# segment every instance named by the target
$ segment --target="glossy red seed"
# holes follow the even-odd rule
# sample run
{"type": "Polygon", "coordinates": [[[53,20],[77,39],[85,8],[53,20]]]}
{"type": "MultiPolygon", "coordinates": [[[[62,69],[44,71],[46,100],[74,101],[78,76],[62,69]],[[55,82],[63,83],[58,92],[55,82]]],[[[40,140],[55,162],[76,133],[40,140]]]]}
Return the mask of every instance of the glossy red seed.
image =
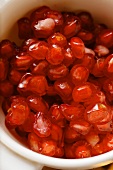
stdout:
{"type": "Polygon", "coordinates": [[[50,18],[54,20],[55,24],[55,30],[58,31],[59,31],[61,27],[63,24],[63,18],[61,12],[53,10],[51,10],[46,13],[46,18],[50,18]]]}
{"type": "Polygon", "coordinates": [[[27,102],[31,110],[33,110],[35,112],[40,112],[47,113],[48,109],[48,106],[45,101],[44,101],[42,97],[38,96],[37,96],[34,94],[35,95],[31,95],[27,97],[27,102]]]}
{"type": "Polygon", "coordinates": [[[103,84],[103,88],[107,99],[111,104],[113,100],[113,79],[109,78],[105,80],[103,84]]]}
{"type": "Polygon", "coordinates": [[[48,76],[50,80],[56,80],[60,78],[64,77],[68,74],[69,70],[68,69],[65,65],[61,64],[60,65],[54,66],[50,66],[48,70],[47,76],[48,76]]]}
{"type": "Polygon", "coordinates": [[[9,97],[13,94],[14,90],[14,86],[13,85],[10,81],[6,80],[5,80],[1,82],[0,83],[0,95],[2,95],[4,97],[9,97]]]}
{"type": "Polygon", "coordinates": [[[42,144],[42,149],[41,153],[48,156],[54,156],[56,149],[57,145],[55,141],[51,140],[45,140],[47,141],[43,141],[42,144]]]}
{"type": "Polygon", "coordinates": [[[83,30],[83,29],[79,31],[77,35],[84,43],[85,45],[89,45],[93,43],[94,39],[94,37],[93,33],[87,30],[83,30]]]}
{"type": "Polygon", "coordinates": [[[42,20],[36,21],[35,20],[32,24],[32,29],[34,34],[36,38],[47,38],[51,35],[52,35],[54,31],[55,25],[54,19],[50,18],[47,18],[42,20]]]}
{"type": "Polygon", "coordinates": [[[24,39],[32,37],[32,32],[29,18],[25,17],[24,17],[18,20],[18,35],[20,39],[24,39]]]}
{"type": "Polygon", "coordinates": [[[71,45],[72,52],[74,56],[75,57],[80,59],[83,58],[85,50],[85,47],[83,41],[78,37],[72,37],[70,41],[70,45],[71,45]]]}
{"type": "Polygon", "coordinates": [[[63,131],[61,127],[55,124],[52,124],[51,129],[51,139],[57,142],[58,145],[63,146],[63,131]]]}
{"type": "Polygon", "coordinates": [[[55,152],[54,157],[61,158],[64,156],[64,147],[59,147],[57,146],[55,150],[55,152]]]}
{"type": "Polygon", "coordinates": [[[29,54],[25,53],[21,53],[19,54],[12,59],[11,63],[12,67],[18,70],[25,70],[29,69],[32,63],[33,63],[33,59],[29,54]]]}
{"type": "Polygon", "coordinates": [[[60,79],[55,81],[54,86],[55,90],[57,93],[57,94],[61,96],[61,98],[68,101],[72,99],[73,84],[71,82],[68,78],[63,78],[65,79],[60,79]]]}
{"type": "Polygon", "coordinates": [[[19,125],[23,124],[28,117],[30,111],[28,106],[25,100],[17,100],[19,101],[14,101],[11,103],[11,107],[8,111],[8,113],[6,117],[6,121],[11,125],[19,125]]]}
{"type": "Polygon", "coordinates": [[[92,30],[94,26],[93,19],[93,18],[89,12],[85,11],[80,11],[82,12],[78,13],[78,17],[79,17],[81,21],[82,27],[83,28],[87,30],[92,30]]]}
{"type": "Polygon", "coordinates": [[[9,64],[7,60],[2,58],[0,58],[0,81],[2,81],[6,79],[8,72],[9,64]]]}
{"type": "Polygon", "coordinates": [[[46,76],[40,76],[42,75],[38,76],[34,76],[30,79],[27,89],[28,87],[28,91],[30,91],[39,95],[40,96],[41,96],[45,95],[48,87],[47,81],[45,77],[46,76]]]}
{"type": "Polygon", "coordinates": [[[83,116],[85,110],[83,106],[79,104],[80,105],[74,106],[66,104],[61,104],[60,106],[60,110],[61,112],[68,121],[71,121],[75,119],[78,119],[83,116]]]}
{"type": "Polygon", "coordinates": [[[104,66],[103,71],[105,75],[105,76],[110,77],[113,75],[113,54],[111,54],[107,56],[104,62],[104,66]]]}
{"type": "Polygon", "coordinates": [[[34,44],[32,43],[37,43],[39,41],[35,38],[29,38],[23,42],[21,46],[21,50],[25,52],[27,52],[30,45],[34,44]]]}
{"type": "Polygon", "coordinates": [[[10,81],[13,85],[18,85],[18,84],[20,81],[22,77],[25,73],[24,71],[20,71],[15,69],[14,67],[14,69],[12,68],[9,73],[8,76],[8,77],[10,81]]]}
{"type": "Polygon", "coordinates": [[[91,157],[91,153],[90,149],[86,146],[85,145],[82,145],[78,146],[75,150],[75,157],[78,158],[86,158],[91,157]]]}
{"type": "Polygon", "coordinates": [[[97,45],[94,49],[94,51],[98,56],[99,57],[105,56],[109,54],[109,49],[105,46],[101,45],[97,45]]]}
{"type": "Polygon", "coordinates": [[[99,144],[100,138],[97,132],[93,131],[95,130],[93,128],[85,137],[86,140],[93,148],[98,142],[99,144]]]}
{"type": "Polygon", "coordinates": [[[63,26],[61,30],[62,34],[66,36],[66,38],[70,38],[74,36],[80,31],[81,27],[81,23],[80,19],[76,16],[72,15],[71,17],[70,14],[68,18],[67,16],[63,26]]]}
{"type": "Polygon", "coordinates": [[[47,57],[46,55],[46,59],[50,64],[55,65],[61,64],[64,58],[63,52],[61,47],[57,45],[53,45],[49,47],[49,51],[47,57]]]}
{"type": "Polygon", "coordinates": [[[33,130],[33,125],[35,118],[34,117],[34,113],[32,112],[30,112],[28,117],[21,126],[22,126],[23,130],[26,132],[32,132],[33,130]]]}
{"type": "Polygon", "coordinates": [[[95,126],[97,129],[99,134],[100,132],[100,134],[103,133],[101,134],[105,133],[106,135],[106,132],[112,132],[113,128],[113,122],[111,121],[108,122],[103,124],[96,124],[95,126]]]}
{"type": "Polygon", "coordinates": [[[72,128],[77,132],[83,135],[89,134],[87,133],[89,132],[91,128],[91,124],[86,121],[83,119],[78,119],[80,120],[77,119],[70,122],[70,127],[72,128]]]}
{"type": "Polygon", "coordinates": [[[46,76],[40,76],[42,75],[38,76],[33,76],[30,74],[25,74],[21,79],[19,84],[18,85],[18,90],[21,94],[23,92],[27,93],[28,96],[30,92],[31,95],[31,93],[35,94],[34,93],[40,96],[45,95],[48,87],[47,81],[45,77],[46,76]]]}
{"type": "Polygon", "coordinates": [[[72,51],[70,47],[71,46],[68,46],[63,50],[64,56],[63,64],[67,67],[68,67],[73,64],[74,60],[75,62],[75,57],[73,56],[72,51]]]}
{"type": "Polygon", "coordinates": [[[49,112],[49,116],[52,122],[55,124],[59,125],[61,127],[65,127],[66,121],[60,110],[59,105],[55,104],[53,104],[50,109],[49,112]]]}
{"type": "Polygon", "coordinates": [[[48,38],[48,40],[47,40],[50,45],[55,44],[59,46],[63,47],[67,45],[67,41],[66,37],[62,34],[58,32],[55,33],[48,38]]]}
{"type": "Polygon", "coordinates": [[[11,41],[6,39],[4,41],[3,39],[0,43],[0,56],[3,58],[9,59],[12,58],[15,52],[14,46],[13,45],[11,41]]]}
{"type": "Polygon", "coordinates": [[[32,78],[32,74],[30,73],[25,73],[22,77],[18,85],[17,89],[20,94],[24,94],[25,95],[26,93],[27,97],[29,95],[27,87],[28,87],[28,84],[31,78],[32,78]],[[27,93],[28,93],[28,94],[27,95],[27,93]]]}
{"type": "Polygon", "coordinates": [[[103,71],[105,62],[105,58],[98,58],[95,62],[95,63],[91,72],[95,77],[103,77],[104,76],[104,72],[103,71]]]}
{"type": "Polygon", "coordinates": [[[90,100],[90,99],[94,94],[96,90],[95,86],[91,83],[87,82],[85,83],[77,86],[73,89],[72,96],[74,101],[77,102],[84,102],[90,100]]]}
{"type": "Polygon", "coordinates": [[[45,59],[46,55],[47,57],[48,51],[48,44],[44,41],[37,41],[39,42],[35,42],[30,45],[29,46],[28,51],[29,55],[30,55],[35,59],[37,60],[41,60],[45,59]]]}
{"type": "Polygon", "coordinates": [[[96,124],[104,123],[108,122],[112,119],[112,115],[110,107],[105,104],[101,103],[97,103],[90,105],[86,108],[85,113],[86,118],[89,122],[93,124],[93,123],[96,124]]]}
{"type": "Polygon", "coordinates": [[[65,157],[70,159],[74,159],[75,157],[74,153],[72,149],[72,144],[65,144],[64,149],[65,153],[65,157]]]}
{"type": "Polygon", "coordinates": [[[71,127],[67,126],[64,131],[64,141],[67,143],[72,143],[80,139],[80,134],[71,127]]]}
{"type": "Polygon", "coordinates": [[[70,75],[72,82],[76,85],[82,84],[83,83],[87,81],[89,76],[89,69],[88,71],[87,67],[80,65],[75,65],[75,67],[74,65],[70,71],[70,75]]]}
{"type": "Polygon", "coordinates": [[[33,131],[40,137],[48,137],[51,133],[51,122],[50,121],[43,112],[37,112],[35,115],[35,120],[33,126],[33,131]]]}
{"type": "Polygon", "coordinates": [[[30,69],[32,74],[37,75],[42,75],[46,76],[47,74],[49,64],[48,63],[46,60],[39,61],[35,60],[31,66],[30,69]]]}
{"type": "Polygon", "coordinates": [[[102,30],[99,34],[96,39],[96,44],[105,46],[105,47],[109,48],[113,46],[113,30],[107,29],[103,29],[105,30],[102,30]]]}
{"type": "Polygon", "coordinates": [[[90,53],[85,53],[83,58],[81,59],[81,63],[80,64],[86,67],[87,67],[88,70],[89,68],[90,73],[93,68],[95,63],[94,55],[90,53]]]}
{"type": "Polygon", "coordinates": [[[41,140],[36,134],[32,132],[33,133],[29,133],[28,138],[28,142],[30,149],[36,152],[40,153],[42,149],[42,144],[41,140]]]}
{"type": "Polygon", "coordinates": [[[44,19],[45,18],[45,14],[51,9],[47,6],[42,6],[38,8],[32,12],[30,16],[30,20],[31,22],[41,20],[39,19],[44,19]]]}

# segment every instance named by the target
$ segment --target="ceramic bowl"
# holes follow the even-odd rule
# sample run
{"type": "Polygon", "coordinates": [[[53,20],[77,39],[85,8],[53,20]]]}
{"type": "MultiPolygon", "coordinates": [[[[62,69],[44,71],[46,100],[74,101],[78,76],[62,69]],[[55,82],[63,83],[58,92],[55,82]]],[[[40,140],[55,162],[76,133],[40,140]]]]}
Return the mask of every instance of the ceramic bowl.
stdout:
{"type": "MultiPolygon", "coordinates": [[[[63,11],[68,11],[85,10],[89,11],[97,22],[106,24],[110,27],[113,28],[113,12],[112,14],[113,1],[111,0],[0,0],[0,34],[0,39],[9,38],[13,41],[20,43],[17,37],[17,30],[16,21],[23,16],[28,14],[29,12],[38,7],[44,5],[50,6],[53,9],[63,11]]],[[[1,143],[6,150],[9,149],[11,153],[11,159],[13,163],[13,168],[12,170],[16,168],[16,170],[21,169],[23,169],[23,165],[28,170],[41,170],[45,165],[49,167],[60,169],[75,170],[89,169],[106,165],[112,162],[113,162],[113,151],[97,156],[89,158],[79,159],[63,159],[50,157],[36,153],[32,151],[26,147],[13,136],[7,129],[4,124],[5,117],[1,109],[0,110],[0,137],[1,143]]],[[[9,164],[10,166],[10,161],[9,164]]],[[[0,169],[3,170],[5,169],[0,169]]]]}

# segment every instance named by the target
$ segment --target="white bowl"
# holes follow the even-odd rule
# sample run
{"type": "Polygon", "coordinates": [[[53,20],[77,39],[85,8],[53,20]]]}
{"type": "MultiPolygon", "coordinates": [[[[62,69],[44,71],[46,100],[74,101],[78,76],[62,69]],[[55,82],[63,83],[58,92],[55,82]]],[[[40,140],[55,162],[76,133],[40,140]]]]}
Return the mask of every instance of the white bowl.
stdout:
{"type": "MultiPolygon", "coordinates": [[[[88,10],[92,14],[96,21],[102,23],[102,22],[106,24],[110,27],[113,28],[113,12],[112,14],[113,1],[111,0],[0,0],[0,27],[1,25],[0,32],[0,39],[9,38],[13,41],[15,41],[19,44],[19,41],[17,37],[17,32],[16,21],[20,18],[25,15],[30,11],[40,6],[45,5],[49,6],[54,9],[64,11],[88,10]]],[[[4,124],[5,117],[1,109],[0,110],[0,137],[2,148],[8,148],[11,150],[9,155],[12,154],[11,160],[13,158],[14,160],[13,165],[13,169],[11,170],[14,170],[17,165],[16,170],[25,168],[28,170],[36,170],[34,169],[40,170],[45,166],[46,166],[59,169],[79,170],[84,169],[89,169],[98,167],[106,165],[112,162],[113,162],[113,151],[97,156],[89,158],[79,159],[66,159],[54,158],[42,155],[34,152],[30,150],[14,138],[7,129],[4,124]]],[[[3,170],[7,170],[5,169],[0,169],[3,170]]]]}

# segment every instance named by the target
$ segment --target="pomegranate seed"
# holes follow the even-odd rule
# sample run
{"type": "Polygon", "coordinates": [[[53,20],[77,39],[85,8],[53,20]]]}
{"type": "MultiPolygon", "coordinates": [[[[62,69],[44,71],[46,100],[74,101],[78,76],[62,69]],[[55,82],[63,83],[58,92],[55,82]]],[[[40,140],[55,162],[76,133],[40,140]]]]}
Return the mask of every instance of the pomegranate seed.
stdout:
{"type": "Polygon", "coordinates": [[[85,66],[79,65],[75,65],[75,67],[74,65],[70,71],[70,75],[72,82],[76,85],[78,85],[87,81],[89,76],[89,71],[85,66]]]}
{"type": "Polygon", "coordinates": [[[92,83],[86,82],[86,83],[79,85],[74,88],[72,93],[73,99],[75,102],[84,102],[90,100],[90,99],[94,94],[96,90],[94,85],[92,83]]]}
{"type": "Polygon", "coordinates": [[[46,103],[43,99],[42,97],[38,96],[37,97],[34,93],[34,95],[31,95],[27,97],[27,102],[31,110],[33,110],[35,112],[42,112],[47,113],[48,109],[48,107],[46,103]]]}
{"type": "Polygon", "coordinates": [[[85,137],[85,138],[89,144],[93,147],[98,143],[99,143],[100,139],[98,133],[97,133],[92,129],[93,130],[89,132],[85,137]]]}
{"type": "Polygon", "coordinates": [[[48,70],[48,74],[47,74],[50,80],[56,80],[60,78],[65,77],[68,73],[69,72],[66,66],[62,64],[55,66],[50,66],[48,70]]]}
{"type": "Polygon", "coordinates": [[[91,153],[90,149],[86,146],[85,145],[81,145],[77,147],[76,146],[75,153],[75,157],[78,158],[86,158],[91,157],[91,153]]]}
{"type": "Polygon", "coordinates": [[[62,144],[63,138],[63,131],[61,127],[57,125],[53,124],[52,123],[51,130],[51,136],[52,140],[56,141],[58,144],[58,145],[62,146],[60,145],[64,145],[62,144]]]}
{"type": "Polygon", "coordinates": [[[29,54],[25,53],[21,53],[19,54],[14,58],[12,59],[11,63],[12,67],[18,70],[25,70],[29,69],[30,65],[33,63],[33,59],[29,54]]]}
{"type": "Polygon", "coordinates": [[[36,21],[35,20],[32,24],[32,29],[34,34],[36,38],[48,38],[51,34],[52,36],[53,31],[54,33],[55,24],[54,19],[50,18],[47,18],[42,20],[36,21]]]}
{"type": "Polygon", "coordinates": [[[80,19],[76,16],[71,16],[67,17],[65,21],[61,30],[62,34],[65,36],[67,37],[65,38],[71,38],[71,37],[76,35],[80,30],[81,28],[81,24],[80,19]]]}
{"type": "Polygon", "coordinates": [[[49,115],[52,122],[55,124],[59,125],[61,127],[65,127],[66,121],[60,110],[60,109],[59,105],[54,105],[56,104],[52,105],[49,111],[49,115]]]}
{"type": "Polygon", "coordinates": [[[11,125],[19,125],[23,124],[28,117],[30,111],[28,106],[25,100],[17,100],[19,101],[14,101],[11,103],[11,107],[8,111],[8,113],[6,117],[6,121],[11,125]]]}
{"type": "Polygon", "coordinates": [[[5,80],[1,82],[0,83],[0,95],[2,95],[4,97],[9,97],[13,94],[14,90],[14,87],[10,81],[6,80],[5,80]]]}
{"type": "Polygon", "coordinates": [[[80,64],[84,66],[88,69],[89,69],[90,73],[91,72],[94,66],[95,62],[94,55],[90,53],[85,53],[83,58],[81,59],[81,63],[80,64]]]}
{"type": "Polygon", "coordinates": [[[32,112],[30,112],[28,117],[21,126],[22,126],[23,130],[26,132],[32,132],[33,130],[34,117],[34,113],[32,112]]]}
{"type": "Polygon", "coordinates": [[[72,98],[72,96],[73,86],[71,82],[68,78],[63,78],[65,79],[60,79],[55,81],[54,85],[55,91],[56,91],[58,95],[60,95],[62,99],[69,100],[73,99],[72,98]]]}
{"type": "Polygon", "coordinates": [[[67,45],[67,41],[65,36],[62,34],[58,32],[56,33],[55,33],[51,36],[48,38],[48,43],[51,45],[55,44],[56,45],[63,47],[65,47],[67,45]]]}
{"type": "Polygon", "coordinates": [[[18,20],[18,35],[20,39],[24,39],[32,37],[32,32],[31,28],[30,21],[27,17],[25,17],[18,20]]]}
{"type": "Polygon", "coordinates": [[[113,74],[113,54],[109,54],[111,55],[108,55],[104,62],[104,68],[103,69],[104,73],[107,77],[111,77],[113,74]]]}
{"type": "Polygon", "coordinates": [[[0,81],[4,81],[6,78],[7,77],[9,64],[7,60],[2,58],[0,58],[0,81]]]}
{"type": "Polygon", "coordinates": [[[90,13],[86,11],[81,11],[83,12],[78,13],[78,17],[79,17],[81,21],[82,27],[83,28],[87,30],[92,30],[94,26],[93,19],[93,18],[90,13]]]}
{"type": "Polygon", "coordinates": [[[30,134],[29,132],[28,138],[28,142],[31,149],[32,150],[36,152],[40,153],[42,149],[42,143],[40,139],[35,133],[31,132],[30,134]]]}
{"type": "Polygon", "coordinates": [[[87,133],[90,131],[91,127],[91,125],[86,121],[82,119],[77,120],[79,119],[77,119],[70,122],[70,127],[74,129],[75,131],[83,135],[89,134],[87,133]]]}
{"type": "Polygon", "coordinates": [[[86,119],[91,123],[95,123],[93,124],[97,123],[95,124],[104,123],[110,121],[112,119],[111,108],[110,110],[109,106],[106,105],[101,103],[96,103],[92,105],[90,105],[88,106],[85,112],[86,119]]]}
{"type": "Polygon", "coordinates": [[[29,55],[31,55],[34,59],[38,60],[42,60],[45,59],[46,56],[48,52],[48,46],[46,42],[44,41],[37,41],[39,42],[35,42],[30,45],[29,46],[28,51],[29,55]]]}
{"type": "Polygon", "coordinates": [[[30,20],[31,22],[40,20],[45,18],[45,14],[51,9],[47,6],[42,6],[38,8],[32,12],[30,16],[30,20]]]}
{"type": "Polygon", "coordinates": [[[35,120],[33,126],[33,131],[40,137],[48,137],[51,133],[51,122],[50,121],[43,112],[37,112],[35,115],[35,120]]]}
{"type": "Polygon", "coordinates": [[[97,59],[91,72],[95,77],[103,77],[104,75],[103,70],[105,62],[105,58],[100,58],[98,59],[97,59]]]}
{"type": "Polygon", "coordinates": [[[68,66],[72,65],[75,60],[75,58],[72,53],[70,46],[67,46],[66,49],[64,49],[63,53],[64,51],[64,58],[63,63],[66,67],[70,67],[68,66]]]}
{"type": "Polygon", "coordinates": [[[85,110],[83,106],[79,104],[80,105],[74,106],[66,104],[61,104],[60,107],[61,112],[68,121],[69,121],[82,117],[85,110]]]}
{"type": "Polygon", "coordinates": [[[31,66],[30,69],[32,74],[37,75],[42,75],[46,76],[47,74],[49,64],[48,63],[46,60],[39,61],[35,60],[31,66]]]}
{"type": "Polygon", "coordinates": [[[50,64],[55,65],[61,64],[64,58],[63,52],[61,47],[56,45],[52,45],[49,49],[48,56],[47,54],[46,59],[50,64]]]}
{"type": "Polygon", "coordinates": [[[64,141],[67,143],[72,143],[78,140],[79,140],[80,136],[80,134],[71,127],[67,126],[65,129],[64,134],[64,141]]]}
{"type": "Polygon", "coordinates": [[[49,10],[46,14],[46,18],[50,18],[54,20],[55,24],[55,30],[58,31],[59,31],[61,27],[63,24],[63,18],[61,12],[53,10],[49,10]]]}
{"type": "Polygon", "coordinates": [[[113,30],[107,29],[103,29],[105,30],[102,30],[99,34],[96,39],[96,43],[99,45],[102,45],[108,48],[112,47],[113,45],[113,30]]]}
{"type": "Polygon", "coordinates": [[[83,42],[80,38],[76,37],[72,37],[74,38],[71,38],[70,44],[71,46],[72,52],[75,57],[80,59],[83,58],[85,50],[85,47],[83,42]]]}
{"type": "Polygon", "coordinates": [[[12,68],[9,73],[8,77],[10,81],[13,85],[18,85],[18,84],[20,81],[22,77],[25,73],[25,72],[17,70],[12,68]]]}
{"type": "Polygon", "coordinates": [[[15,52],[14,46],[13,46],[12,42],[6,39],[4,41],[3,39],[0,43],[0,56],[3,58],[9,59],[12,58],[15,52]]]}
{"type": "Polygon", "coordinates": [[[106,47],[102,45],[97,45],[94,49],[95,52],[98,56],[99,57],[105,56],[109,54],[109,49],[106,47]]]}
{"type": "Polygon", "coordinates": [[[94,39],[94,37],[93,33],[87,30],[80,30],[77,35],[84,43],[85,45],[89,45],[93,43],[94,39]]]}
{"type": "Polygon", "coordinates": [[[47,140],[43,142],[42,143],[42,149],[41,153],[48,156],[54,156],[56,149],[57,146],[55,141],[51,140],[47,140]]]}

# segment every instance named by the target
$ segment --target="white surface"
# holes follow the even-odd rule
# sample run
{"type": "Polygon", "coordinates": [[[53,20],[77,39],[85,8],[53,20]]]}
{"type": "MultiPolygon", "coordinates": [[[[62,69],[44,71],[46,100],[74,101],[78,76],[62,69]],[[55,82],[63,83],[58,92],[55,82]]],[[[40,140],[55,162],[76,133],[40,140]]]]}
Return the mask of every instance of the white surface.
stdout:
{"type": "Polygon", "coordinates": [[[32,162],[27,159],[24,158],[19,156],[19,155],[15,153],[11,150],[6,147],[6,146],[1,143],[0,144],[0,170],[38,170],[42,169],[42,166],[37,165],[35,162],[32,162]]]}
{"type": "MultiPolygon", "coordinates": [[[[28,149],[22,145],[9,133],[4,124],[4,116],[1,110],[0,111],[0,124],[1,122],[0,131],[0,138],[1,142],[7,147],[2,146],[0,152],[0,170],[33,170],[33,168],[37,170],[38,170],[42,169],[43,165],[44,165],[55,168],[64,169],[74,170],[89,169],[105,165],[109,163],[113,162],[113,151],[104,154],[96,157],[82,159],[76,160],[68,160],[48,157],[34,152],[28,149]],[[12,151],[8,149],[6,148],[10,148],[12,151]],[[40,163],[39,165],[38,167],[38,163],[40,163]]],[[[113,5],[113,0],[0,0],[0,37],[1,39],[6,38],[11,38],[11,40],[16,41],[18,42],[16,33],[17,33],[16,21],[30,10],[32,10],[37,7],[43,5],[47,5],[53,8],[54,9],[73,11],[80,9],[83,10],[87,10],[92,13],[92,14],[95,18],[97,21],[102,22],[102,21],[107,24],[111,27],[113,27],[113,15],[112,11],[113,5]]]]}

